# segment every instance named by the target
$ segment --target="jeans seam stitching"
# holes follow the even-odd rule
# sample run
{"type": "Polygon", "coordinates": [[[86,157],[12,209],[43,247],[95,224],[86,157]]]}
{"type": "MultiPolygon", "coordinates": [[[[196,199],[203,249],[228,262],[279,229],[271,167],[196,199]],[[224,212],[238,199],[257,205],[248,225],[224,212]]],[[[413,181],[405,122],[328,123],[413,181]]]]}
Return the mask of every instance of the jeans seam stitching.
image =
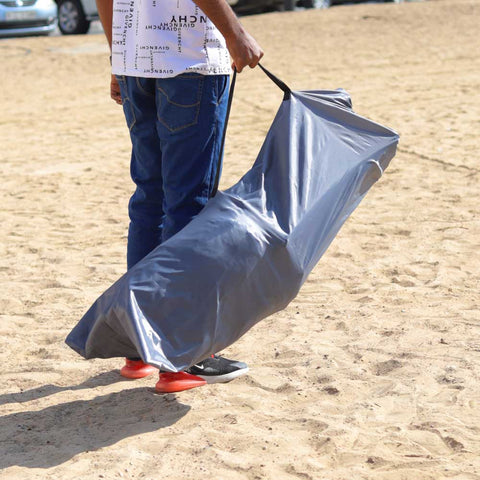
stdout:
{"type": "Polygon", "coordinates": [[[139,77],[135,77],[137,87],[144,95],[152,97],[155,95],[150,92],[147,92],[142,86],[142,85],[140,84],[139,77]]]}
{"type": "Polygon", "coordinates": [[[158,90],[160,90],[163,94],[167,100],[167,102],[173,105],[180,107],[186,108],[190,108],[198,105],[200,102],[201,101],[197,100],[198,101],[192,104],[183,105],[170,100],[170,99],[166,92],[159,86],[157,86],[158,90]]]}
{"type": "MultiPolygon", "coordinates": [[[[220,98],[217,98],[217,102],[216,104],[217,106],[220,105],[221,102],[224,96],[228,89],[228,85],[225,85],[225,87],[220,98]]],[[[226,82],[226,79],[225,80],[226,82]]]]}
{"type": "Polygon", "coordinates": [[[129,131],[131,131],[135,125],[136,123],[136,115],[135,115],[132,103],[129,100],[130,105],[130,109],[132,114],[133,120],[132,124],[129,127],[129,131]]]}
{"type": "MultiPolygon", "coordinates": [[[[203,94],[204,78],[203,74],[198,76],[201,78],[197,94],[197,102],[191,105],[181,105],[174,102],[170,101],[168,96],[160,86],[156,86],[163,94],[167,100],[168,103],[174,105],[178,107],[189,108],[196,107],[195,117],[192,122],[175,128],[170,127],[160,116],[157,109],[157,120],[163,125],[171,132],[174,133],[187,128],[193,126],[197,124],[199,115],[202,96],[203,94]]],[[[160,100],[161,103],[161,97],[160,100]]]]}
{"type": "MultiPolygon", "coordinates": [[[[136,116],[134,111],[133,104],[128,95],[128,92],[126,79],[124,75],[116,75],[118,81],[123,82],[124,86],[123,91],[124,91],[124,95],[122,99],[123,105],[125,110],[126,105],[124,104],[128,104],[129,108],[130,111],[133,118],[131,125],[128,123],[128,119],[126,115],[125,115],[127,123],[127,126],[130,132],[132,130],[136,123],[136,116]]],[[[122,91],[122,87],[120,90],[122,91]]]]}

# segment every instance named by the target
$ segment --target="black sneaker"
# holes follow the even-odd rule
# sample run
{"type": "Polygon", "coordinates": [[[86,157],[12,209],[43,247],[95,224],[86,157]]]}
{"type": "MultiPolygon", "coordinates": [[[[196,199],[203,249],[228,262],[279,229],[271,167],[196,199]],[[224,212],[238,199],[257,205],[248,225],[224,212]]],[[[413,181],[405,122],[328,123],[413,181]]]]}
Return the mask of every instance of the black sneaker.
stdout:
{"type": "Polygon", "coordinates": [[[244,375],[249,371],[247,364],[243,362],[231,360],[225,358],[217,355],[212,355],[212,356],[192,366],[186,370],[186,372],[202,378],[209,384],[216,383],[225,383],[244,375]]]}

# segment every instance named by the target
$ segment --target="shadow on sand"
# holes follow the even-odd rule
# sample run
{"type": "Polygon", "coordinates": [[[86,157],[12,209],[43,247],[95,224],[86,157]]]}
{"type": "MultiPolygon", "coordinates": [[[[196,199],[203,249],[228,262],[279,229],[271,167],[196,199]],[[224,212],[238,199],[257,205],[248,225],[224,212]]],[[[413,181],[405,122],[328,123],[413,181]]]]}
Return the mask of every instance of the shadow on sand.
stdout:
{"type": "MultiPolygon", "coordinates": [[[[0,470],[14,465],[32,468],[49,468],[63,463],[79,453],[99,449],[113,444],[127,437],[158,430],[172,425],[188,413],[190,407],[179,403],[174,395],[156,396],[151,390],[144,388],[136,388],[97,397],[90,400],[79,400],[52,406],[36,411],[25,411],[4,416],[0,420],[0,443],[2,447],[0,458],[0,470]]],[[[71,387],[59,390],[76,390],[71,387]]],[[[30,391],[31,398],[38,398],[30,391]]]]}
{"type": "Polygon", "coordinates": [[[0,395],[0,405],[3,405],[11,403],[20,403],[27,402],[49,396],[60,392],[69,391],[73,391],[85,389],[90,389],[110,385],[120,382],[124,382],[127,380],[120,376],[118,369],[117,371],[113,371],[105,372],[90,378],[78,385],[64,386],[59,386],[50,384],[44,385],[31,389],[18,392],[0,395]]]}

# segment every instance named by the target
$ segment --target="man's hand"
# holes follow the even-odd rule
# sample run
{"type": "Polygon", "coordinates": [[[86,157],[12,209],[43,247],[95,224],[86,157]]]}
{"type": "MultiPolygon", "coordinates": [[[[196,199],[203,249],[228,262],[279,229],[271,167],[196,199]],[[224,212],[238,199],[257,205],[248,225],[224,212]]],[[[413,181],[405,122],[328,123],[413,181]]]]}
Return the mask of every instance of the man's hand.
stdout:
{"type": "Polygon", "coordinates": [[[122,101],[119,84],[118,83],[116,77],[112,73],[111,77],[110,90],[110,95],[111,97],[117,104],[122,105],[122,101]]]}
{"type": "Polygon", "coordinates": [[[235,67],[239,73],[247,66],[253,68],[257,65],[264,54],[263,50],[253,37],[247,32],[242,29],[241,33],[226,39],[227,47],[231,56],[233,61],[232,68],[235,67]]]}
{"type": "Polygon", "coordinates": [[[226,0],[193,0],[214,24],[222,34],[226,40],[226,44],[233,61],[232,66],[235,66],[238,72],[241,72],[246,65],[253,68],[258,64],[264,53],[261,48],[255,40],[243,27],[226,0]]]}

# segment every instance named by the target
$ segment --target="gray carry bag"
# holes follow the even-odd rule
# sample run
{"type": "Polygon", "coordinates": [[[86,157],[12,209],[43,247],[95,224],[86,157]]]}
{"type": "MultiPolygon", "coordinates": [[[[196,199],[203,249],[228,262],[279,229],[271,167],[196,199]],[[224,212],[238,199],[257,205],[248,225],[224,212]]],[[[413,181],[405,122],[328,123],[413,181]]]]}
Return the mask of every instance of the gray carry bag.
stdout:
{"type": "Polygon", "coordinates": [[[180,371],[233,343],[259,321],[284,308],[294,299],[305,280],[343,224],[370,188],[381,176],[395,153],[399,137],[395,132],[352,112],[351,100],[345,91],[292,91],[269,72],[264,71],[285,92],[283,100],[254,165],[236,185],[224,191],[218,191],[198,216],[182,230],[159,246],[101,295],[67,337],[67,344],[85,358],[136,357],[165,371],[180,371]]]}

